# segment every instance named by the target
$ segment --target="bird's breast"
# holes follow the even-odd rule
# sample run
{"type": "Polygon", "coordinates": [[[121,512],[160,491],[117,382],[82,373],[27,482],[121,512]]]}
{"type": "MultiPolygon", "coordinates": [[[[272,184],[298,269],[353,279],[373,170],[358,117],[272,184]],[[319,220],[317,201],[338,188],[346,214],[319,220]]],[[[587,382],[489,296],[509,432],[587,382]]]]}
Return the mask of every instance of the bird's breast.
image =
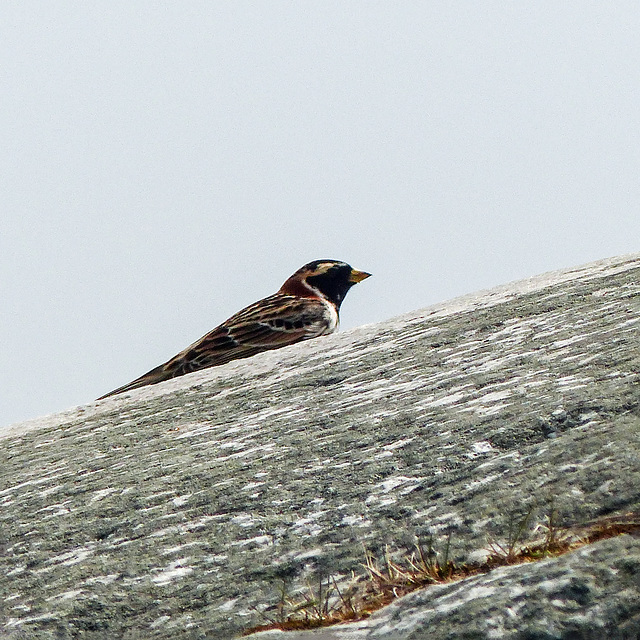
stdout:
{"type": "Polygon", "coordinates": [[[323,334],[325,335],[333,333],[338,330],[339,324],[339,317],[338,312],[335,306],[329,302],[326,302],[325,304],[327,311],[327,327],[323,334]]]}

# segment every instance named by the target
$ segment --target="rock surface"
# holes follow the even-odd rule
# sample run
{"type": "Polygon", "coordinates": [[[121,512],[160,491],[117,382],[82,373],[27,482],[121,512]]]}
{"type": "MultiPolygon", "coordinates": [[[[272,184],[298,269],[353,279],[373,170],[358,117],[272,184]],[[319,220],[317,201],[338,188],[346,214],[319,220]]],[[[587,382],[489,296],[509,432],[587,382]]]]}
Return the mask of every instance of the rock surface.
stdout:
{"type": "MultiPolygon", "coordinates": [[[[360,571],[364,546],[373,552],[410,550],[416,539],[452,537],[453,553],[460,560],[481,556],[488,539],[503,540],[510,524],[530,511],[541,517],[552,505],[567,526],[640,508],[640,255],[612,259],[494,289],[382,323],[265,354],[0,431],[0,627],[8,639],[230,638],[263,621],[259,612],[277,606],[283,580],[293,595],[315,576],[360,571]]],[[[304,633],[265,632],[256,638],[479,638],[640,638],[640,540],[628,535],[594,544],[554,560],[508,568],[410,594],[363,622],[304,633]]]]}

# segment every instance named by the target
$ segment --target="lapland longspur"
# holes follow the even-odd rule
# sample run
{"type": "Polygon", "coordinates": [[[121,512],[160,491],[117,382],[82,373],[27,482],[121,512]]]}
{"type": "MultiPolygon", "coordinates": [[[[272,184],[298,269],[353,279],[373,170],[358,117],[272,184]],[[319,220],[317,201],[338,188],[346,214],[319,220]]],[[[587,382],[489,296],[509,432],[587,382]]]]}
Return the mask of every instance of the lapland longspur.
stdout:
{"type": "Polygon", "coordinates": [[[278,292],[243,309],[165,363],[153,369],[137,379],[102,396],[98,400],[136,388],[157,383],[198,370],[224,364],[235,359],[250,357],[260,352],[278,348],[334,332],[338,327],[340,306],[350,288],[372,274],[356,270],[346,263],[333,260],[316,260],[305,265],[286,280],[278,292]]]}

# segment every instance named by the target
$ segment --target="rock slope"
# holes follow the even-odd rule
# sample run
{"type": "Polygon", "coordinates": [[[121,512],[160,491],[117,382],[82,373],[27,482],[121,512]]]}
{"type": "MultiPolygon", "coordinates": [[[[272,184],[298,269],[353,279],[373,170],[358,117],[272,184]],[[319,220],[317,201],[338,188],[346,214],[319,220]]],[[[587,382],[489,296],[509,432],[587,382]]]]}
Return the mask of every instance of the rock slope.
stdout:
{"type": "MultiPolygon", "coordinates": [[[[375,553],[407,550],[430,535],[437,543],[451,534],[453,553],[460,560],[481,556],[489,539],[503,540],[510,524],[530,511],[541,517],[552,506],[566,526],[640,509],[640,254],[612,259],[482,292],[386,322],[258,356],[0,431],[0,629],[8,639],[231,638],[274,613],[283,583],[293,596],[319,575],[346,576],[361,569],[363,546],[375,553]]],[[[627,535],[590,545],[565,556],[525,566],[517,566],[412,593],[364,621],[307,633],[264,632],[260,638],[559,638],[640,638],[640,540],[627,535]]]]}

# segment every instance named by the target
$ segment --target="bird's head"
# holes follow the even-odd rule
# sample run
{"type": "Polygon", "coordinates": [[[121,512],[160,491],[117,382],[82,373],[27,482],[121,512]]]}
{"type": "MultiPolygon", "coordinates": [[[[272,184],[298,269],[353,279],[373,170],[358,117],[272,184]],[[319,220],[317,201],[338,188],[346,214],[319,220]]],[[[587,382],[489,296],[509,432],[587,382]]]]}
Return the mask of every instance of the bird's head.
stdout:
{"type": "Polygon", "coordinates": [[[285,282],[280,289],[281,293],[305,297],[321,297],[333,303],[338,310],[346,294],[353,285],[371,276],[371,274],[354,269],[347,263],[334,260],[316,260],[308,263],[299,269],[289,278],[285,282]]]}

